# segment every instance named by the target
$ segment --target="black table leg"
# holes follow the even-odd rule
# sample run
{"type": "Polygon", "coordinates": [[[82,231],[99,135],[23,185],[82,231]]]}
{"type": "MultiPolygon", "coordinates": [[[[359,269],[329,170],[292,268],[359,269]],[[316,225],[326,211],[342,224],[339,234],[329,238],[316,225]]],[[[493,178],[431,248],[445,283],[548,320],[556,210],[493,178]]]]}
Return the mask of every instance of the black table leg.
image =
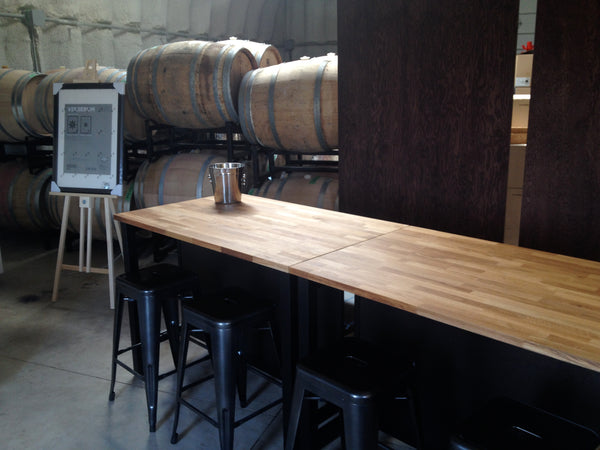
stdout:
{"type": "Polygon", "coordinates": [[[136,237],[136,227],[121,222],[121,227],[123,239],[123,251],[124,269],[126,273],[131,273],[139,271],[138,256],[139,258],[136,237]]]}
{"type": "MultiPolygon", "coordinates": [[[[136,239],[136,227],[131,226],[121,222],[121,227],[123,239],[123,257],[125,274],[139,271],[138,256],[138,249],[136,239]]],[[[135,343],[140,342],[140,324],[138,318],[138,312],[136,302],[128,302],[128,313],[130,328],[131,343],[135,343]]],[[[132,350],[133,368],[137,373],[143,374],[144,372],[141,349],[139,347],[132,350]]]]}
{"type": "Polygon", "coordinates": [[[298,328],[298,356],[300,359],[305,357],[314,351],[317,347],[318,332],[317,331],[317,285],[302,278],[298,280],[298,310],[297,314],[298,328]]]}
{"type": "Polygon", "coordinates": [[[292,275],[286,274],[281,277],[280,288],[280,301],[279,308],[280,312],[281,336],[282,392],[283,401],[282,403],[284,442],[287,435],[287,430],[290,414],[295,374],[295,368],[298,357],[298,323],[297,319],[298,303],[298,278],[292,275]]]}

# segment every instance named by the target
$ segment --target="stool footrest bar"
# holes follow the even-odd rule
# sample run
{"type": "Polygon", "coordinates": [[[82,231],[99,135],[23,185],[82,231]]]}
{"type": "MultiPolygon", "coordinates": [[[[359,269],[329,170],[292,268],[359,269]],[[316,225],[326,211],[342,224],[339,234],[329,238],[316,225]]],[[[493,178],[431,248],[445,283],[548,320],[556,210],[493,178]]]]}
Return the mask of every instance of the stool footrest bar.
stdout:
{"type": "Polygon", "coordinates": [[[214,374],[211,374],[207,376],[194,382],[181,387],[181,391],[182,393],[189,389],[199,385],[205,382],[214,378],[214,374]]]}
{"type": "Polygon", "coordinates": [[[254,412],[240,419],[234,423],[234,428],[235,428],[244,423],[250,420],[268,410],[276,406],[282,402],[282,398],[274,401],[254,412]]]}

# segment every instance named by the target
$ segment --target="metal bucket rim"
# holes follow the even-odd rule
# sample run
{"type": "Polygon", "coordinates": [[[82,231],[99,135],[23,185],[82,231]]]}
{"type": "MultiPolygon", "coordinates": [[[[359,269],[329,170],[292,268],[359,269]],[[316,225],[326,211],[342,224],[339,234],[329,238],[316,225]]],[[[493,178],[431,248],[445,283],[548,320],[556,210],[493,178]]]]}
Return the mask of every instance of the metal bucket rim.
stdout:
{"type": "Polygon", "coordinates": [[[244,163],[236,162],[223,162],[219,163],[213,163],[208,167],[214,170],[221,170],[238,169],[242,169],[245,165],[244,163]]]}

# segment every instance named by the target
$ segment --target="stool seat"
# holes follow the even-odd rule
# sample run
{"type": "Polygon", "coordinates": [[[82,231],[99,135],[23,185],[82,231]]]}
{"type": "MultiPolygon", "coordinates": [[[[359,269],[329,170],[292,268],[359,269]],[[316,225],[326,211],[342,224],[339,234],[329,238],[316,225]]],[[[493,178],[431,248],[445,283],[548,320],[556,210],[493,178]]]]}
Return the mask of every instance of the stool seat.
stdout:
{"type": "Polygon", "coordinates": [[[113,401],[115,397],[116,366],[119,365],[144,382],[146,392],[149,427],[150,433],[156,430],[156,411],[158,387],[159,380],[175,372],[174,370],[159,375],[159,344],[164,338],[168,338],[175,367],[178,361],[179,337],[179,298],[186,293],[192,293],[197,289],[198,277],[196,273],[174,265],[162,263],[143,268],[138,271],[119,275],[116,279],[116,295],[118,300],[115,310],[113,334],[113,343],[109,400],[113,401]],[[120,349],[121,326],[126,302],[128,304],[131,335],[131,346],[120,349]],[[119,359],[120,355],[128,351],[135,352],[133,368],[119,359]],[[166,324],[166,331],[161,334],[161,310],[166,324]]]}
{"type": "Polygon", "coordinates": [[[156,296],[160,296],[164,295],[171,296],[179,290],[186,290],[194,286],[189,283],[195,283],[198,279],[197,275],[193,272],[171,264],[161,263],[140,269],[137,272],[120,274],[116,279],[117,288],[125,295],[129,293],[139,296],[141,294],[150,294],[156,296]]]}
{"type": "Polygon", "coordinates": [[[404,385],[405,381],[413,366],[412,362],[402,358],[393,358],[379,347],[355,338],[346,338],[335,344],[317,352],[304,359],[298,364],[297,369],[318,378],[320,384],[326,385],[333,389],[337,389],[349,395],[354,399],[358,400],[362,398],[370,399],[387,390],[394,389],[404,385]]]}
{"type": "MultiPolygon", "coordinates": [[[[205,295],[183,305],[182,312],[182,331],[179,356],[175,413],[171,443],[176,443],[179,438],[177,430],[181,405],[185,406],[218,428],[221,449],[228,450],[233,449],[233,437],[235,428],[250,419],[282,402],[280,398],[239,420],[235,421],[235,391],[237,386],[242,407],[246,406],[246,363],[244,355],[244,333],[248,328],[271,322],[274,307],[272,303],[257,298],[243,290],[232,288],[205,295]],[[207,336],[214,375],[216,404],[216,419],[200,410],[182,396],[183,392],[207,379],[183,384],[189,343],[193,332],[201,332],[207,336]]],[[[274,380],[267,376],[268,381],[274,380]]]]}
{"type": "Polygon", "coordinates": [[[184,307],[184,312],[192,322],[205,322],[211,327],[227,328],[242,322],[249,322],[255,320],[264,320],[270,314],[273,309],[273,304],[257,298],[243,290],[238,288],[227,288],[214,292],[205,293],[197,299],[192,302],[188,302],[184,307]]]}
{"type": "Polygon", "coordinates": [[[332,346],[321,350],[297,363],[286,450],[291,450],[294,446],[304,401],[309,395],[316,396],[313,400],[323,400],[340,408],[344,430],[343,438],[347,449],[377,449],[377,437],[379,426],[378,412],[380,400],[386,397],[400,397],[409,401],[415,429],[416,440],[420,442],[420,429],[412,385],[412,362],[404,358],[397,358],[394,354],[386,352],[379,347],[355,338],[347,338],[332,346]]]}
{"type": "Polygon", "coordinates": [[[580,425],[545,411],[505,397],[499,397],[488,402],[469,419],[465,422],[451,440],[451,450],[503,450],[507,449],[516,450],[594,450],[600,445],[600,440],[596,432],[580,425]]]}

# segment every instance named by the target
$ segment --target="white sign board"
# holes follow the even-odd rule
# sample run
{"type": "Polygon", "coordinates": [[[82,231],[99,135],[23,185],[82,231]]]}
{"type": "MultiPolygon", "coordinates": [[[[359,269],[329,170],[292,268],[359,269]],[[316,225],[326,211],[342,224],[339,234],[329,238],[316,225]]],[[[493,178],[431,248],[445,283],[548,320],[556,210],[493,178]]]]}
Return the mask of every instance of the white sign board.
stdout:
{"type": "Polygon", "coordinates": [[[54,88],[55,107],[54,140],[54,156],[53,191],[87,193],[122,195],[123,148],[122,129],[122,104],[124,92],[123,83],[106,84],[96,83],[77,83],[67,84],[55,83],[54,88]]]}

